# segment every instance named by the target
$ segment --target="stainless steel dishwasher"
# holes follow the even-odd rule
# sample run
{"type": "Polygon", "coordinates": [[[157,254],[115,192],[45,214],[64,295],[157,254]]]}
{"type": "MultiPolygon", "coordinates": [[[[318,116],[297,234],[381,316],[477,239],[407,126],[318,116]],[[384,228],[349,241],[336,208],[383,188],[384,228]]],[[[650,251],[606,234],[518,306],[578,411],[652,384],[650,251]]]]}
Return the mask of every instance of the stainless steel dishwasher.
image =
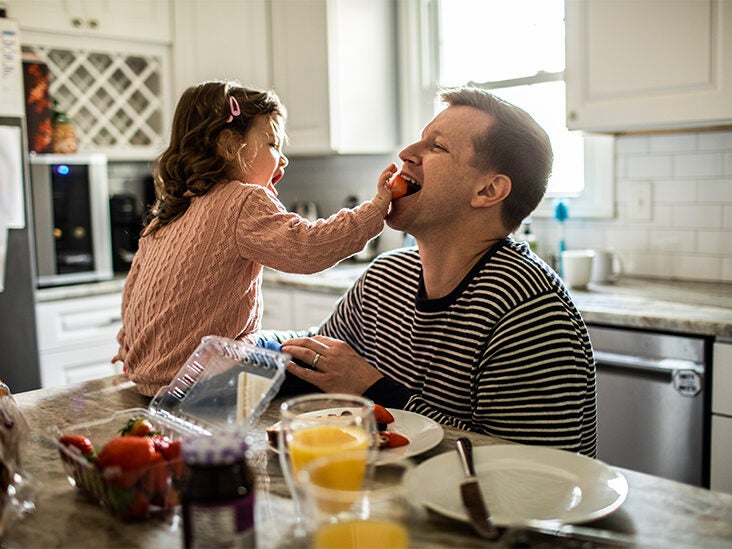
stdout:
{"type": "Polygon", "coordinates": [[[709,398],[705,392],[706,371],[711,345],[705,338],[699,337],[590,325],[589,330],[597,365],[598,416],[598,458],[610,464],[699,486],[709,487],[708,459],[709,446],[708,437],[709,398]]]}

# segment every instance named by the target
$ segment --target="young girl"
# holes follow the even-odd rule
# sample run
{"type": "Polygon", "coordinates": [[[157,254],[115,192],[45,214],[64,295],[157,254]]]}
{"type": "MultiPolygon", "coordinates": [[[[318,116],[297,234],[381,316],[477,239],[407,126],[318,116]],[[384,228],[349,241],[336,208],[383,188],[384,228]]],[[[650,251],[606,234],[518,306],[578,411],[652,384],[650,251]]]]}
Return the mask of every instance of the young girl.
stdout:
{"type": "Polygon", "coordinates": [[[123,361],[126,372],[141,394],[150,396],[169,383],[206,334],[245,339],[261,328],[262,302],[261,286],[263,265],[285,272],[309,274],[323,270],[363,249],[367,242],[382,231],[391,198],[387,181],[395,170],[393,165],[380,174],[375,198],[353,209],[343,209],[329,218],[312,222],[290,212],[278,201],[275,187],[289,162],[281,150],[285,136],[285,109],[273,92],[247,89],[234,82],[205,82],[185,90],[176,108],[169,147],[159,156],[154,172],[157,199],[145,228],[124,288],[122,308],[123,326],[118,335],[119,351],[115,360],[123,361]]]}

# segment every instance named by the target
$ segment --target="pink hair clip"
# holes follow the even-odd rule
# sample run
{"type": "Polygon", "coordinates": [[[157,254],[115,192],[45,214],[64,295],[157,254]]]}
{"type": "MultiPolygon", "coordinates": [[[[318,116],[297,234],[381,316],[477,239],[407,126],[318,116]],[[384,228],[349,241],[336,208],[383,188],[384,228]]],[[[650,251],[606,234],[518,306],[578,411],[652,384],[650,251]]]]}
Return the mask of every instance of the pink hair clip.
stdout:
{"type": "Polygon", "coordinates": [[[232,96],[229,97],[229,102],[231,114],[227,119],[227,123],[232,122],[233,118],[241,114],[241,110],[239,105],[236,99],[232,96]]]}

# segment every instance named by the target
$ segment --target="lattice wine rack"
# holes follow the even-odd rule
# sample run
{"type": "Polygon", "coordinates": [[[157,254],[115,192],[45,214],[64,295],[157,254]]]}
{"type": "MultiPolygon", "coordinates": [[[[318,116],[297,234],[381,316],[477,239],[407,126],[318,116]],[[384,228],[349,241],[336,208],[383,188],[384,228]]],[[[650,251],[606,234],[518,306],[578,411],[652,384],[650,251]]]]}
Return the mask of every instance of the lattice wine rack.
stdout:
{"type": "Polygon", "coordinates": [[[50,74],[50,96],[58,102],[59,108],[71,118],[75,126],[80,152],[104,152],[111,156],[148,156],[158,153],[164,140],[162,77],[163,60],[160,56],[152,54],[136,54],[28,45],[23,45],[23,51],[37,56],[48,65],[50,74]]]}

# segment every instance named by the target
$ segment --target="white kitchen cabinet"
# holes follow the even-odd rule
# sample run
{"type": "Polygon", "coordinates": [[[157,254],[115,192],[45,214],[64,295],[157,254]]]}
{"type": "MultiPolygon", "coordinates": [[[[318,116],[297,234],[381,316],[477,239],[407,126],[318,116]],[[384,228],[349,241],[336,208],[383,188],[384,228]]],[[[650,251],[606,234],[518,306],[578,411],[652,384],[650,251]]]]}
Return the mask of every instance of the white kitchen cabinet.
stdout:
{"type": "Polygon", "coordinates": [[[294,330],[303,330],[318,325],[330,315],[341,296],[337,294],[318,292],[277,286],[263,285],[264,310],[262,324],[263,329],[294,330]]]}
{"type": "Polygon", "coordinates": [[[271,0],[272,85],[288,108],[287,131],[290,143],[286,150],[289,155],[341,153],[391,153],[397,148],[397,87],[395,17],[394,0],[271,0]]]}
{"type": "Polygon", "coordinates": [[[263,288],[263,298],[264,306],[262,318],[262,329],[286,330],[294,328],[293,301],[293,292],[288,289],[282,289],[265,285],[263,288]]]}
{"type": "Polygon", "coordinates": [[[118,348],[116,336],[121,326],[121,307],[122,293],[117,293],[36,303],[37,336],[38,335],[42,387],[46,387],[73,383],[99,377],[121,373],[121,366],[110,362],[117,352],[118,348]]]}
{"type": "Polygon", "coordinates": [[[318,326],[332,313],[337,302],[341,297],[337,295],[328,293],[320,293],[304,291],[296,291],[294,294],[294,322],[297,329],[306,329],[314,326],[318,326]]]}
{"type": "Polygon", "coordinates": [[[188,87],[207,80],[238,80],[242,85],[260,88],[271,87],[270,67],[269,22],[267,0],[251,0],[236,2],[229,0],[173,0],[173,26],[176,38],[173,49],[173,76],[174,94],[176,98],[188,87]]]}
{"type": "Polygon", "coordinates": [[[696,128],[732,123],[732,2],[723,0],[565,0],[567,124],[570,129],[614,132],[696,128]]]}
{"type": "Polygon", "coordinates": [[[710,472],[710,489],[725,492],[732,494],[732,343],[715,342],[713,351],[712,412],[710,472]]]}
{"type": "Polygon", "coordinates": [[[162,43],[169,43],[171,39],[170,4],[169,0],[6,0],[8,16],[18,20],[22,30],[68,34],[74,36],[94,37],[162,43]]]}

